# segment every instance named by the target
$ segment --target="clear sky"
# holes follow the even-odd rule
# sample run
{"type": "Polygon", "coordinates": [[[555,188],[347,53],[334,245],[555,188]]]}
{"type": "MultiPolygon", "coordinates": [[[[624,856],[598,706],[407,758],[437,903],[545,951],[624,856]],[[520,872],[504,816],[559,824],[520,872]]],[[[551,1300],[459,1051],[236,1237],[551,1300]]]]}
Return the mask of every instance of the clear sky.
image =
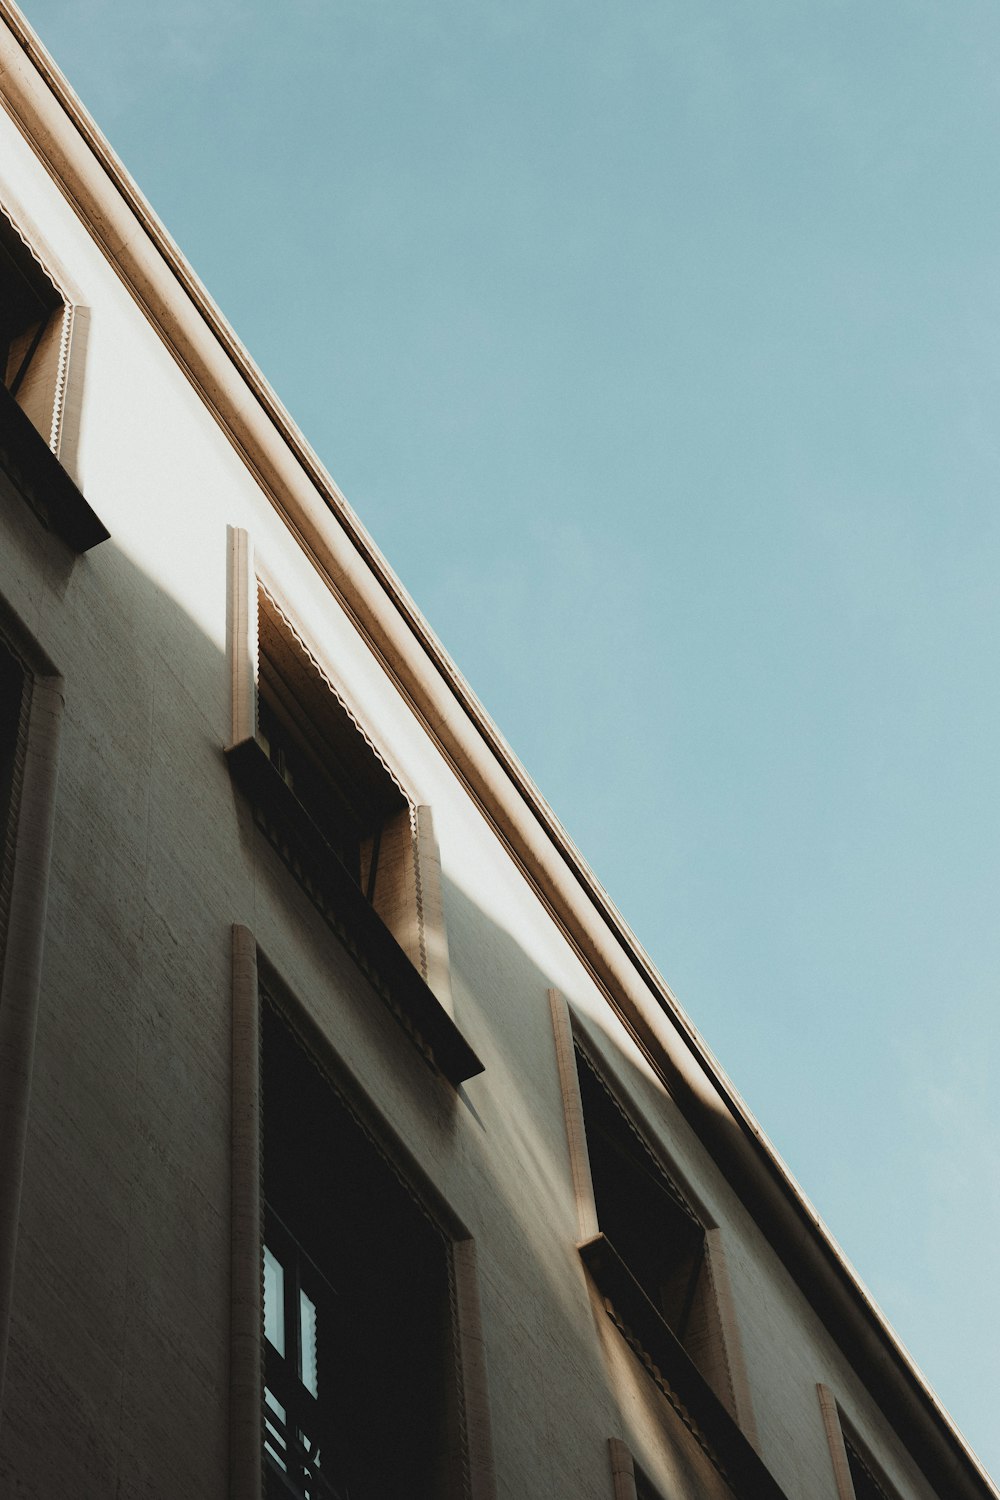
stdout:
{"type": "Polygon", "coordinates": [[[982,1459],[1000,1475],[998,978],[1000,551],[1000,9],[993,0],[450,0],[22,0],[26,11],[685,1005],[982,1459]]]}

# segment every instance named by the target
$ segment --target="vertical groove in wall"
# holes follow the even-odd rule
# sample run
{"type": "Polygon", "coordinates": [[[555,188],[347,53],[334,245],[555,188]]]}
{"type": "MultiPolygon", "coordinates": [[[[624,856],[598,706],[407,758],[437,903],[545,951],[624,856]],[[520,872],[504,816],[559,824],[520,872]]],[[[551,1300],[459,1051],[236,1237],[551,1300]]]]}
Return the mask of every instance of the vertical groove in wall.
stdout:
{"type": "Polygon", "coordinates": [[[836,1481],[839,1500],[856,1500],[854,1485],[850,1472],[845,1444],[836,1400],[832,1392],[823,1383],[817,1383],[817,1391],[836,1481]]]}
{"type": "Polygon", "coordinates": [[[580,1240],[585,1241],[594,1237],[599,1231],[580,1092],[572,1025],[566,1000],[558,990],[549,988],[548,992],[555,1043],[558,1072],[561,1090],[580,1240]]]}
{"type": "Polygon", "coordinates": [[[49,871],[54,823],[59,735],[62,707],[62,680],[57,677],[36,677],[33,682],[21,790],[16,816],[15,845],[2,976],[0,980],[0,1413],[9,1336],[25,1147],[41,977],[49,871]]]}
{"type": "Polygon", "coordinates": [[[19,806],[27,753],[31,700],[34,678],[18,652],[14,651],[9,642],[3,642],[4,646],[12,652],[24,672],[22,692],[6,826],[0,830],[0,980],[2,976],[12,890],[15,852],[17,839],[17,813],[19,806]]]}
{"type": "Polygon", "coordinates": [[[468,1500],[495,1500],[496,1488],[484,1336],[483,1332],[474,1240],[466,1239],[452,1245],[456,1334],[458,1344],[460,1392],[467,1460],[468,1500]]]}
{"type": "Polygon", "coordinates": [[[633,1460],[629,1448],[622,1440],[612,1437],[608,1441],[614,1500],[637,1500],[637,1493],[633,1460]]]}
{"type": "Polygon", "coordinates": [[[261,1214],[260,1013],[255,936],[247,928],[236,924],[232,931],[231,1279],[230,1446],[230,1500],[262,1500],[262,1325],[261,1214]]]}

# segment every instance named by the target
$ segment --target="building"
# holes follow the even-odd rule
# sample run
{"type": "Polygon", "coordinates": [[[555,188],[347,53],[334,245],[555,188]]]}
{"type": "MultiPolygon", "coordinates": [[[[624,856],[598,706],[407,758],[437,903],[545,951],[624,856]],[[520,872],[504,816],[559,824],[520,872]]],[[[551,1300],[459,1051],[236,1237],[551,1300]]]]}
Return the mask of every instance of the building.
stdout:
{"type": "Polygon", "coordinates": [[[12,1497],[369,1500],[512,1496],[631,1500],[981,1500],[998,1495],[858,1284],[741,1103],[353,515],[15,8],[0,0],[0,338],[0,833],[0,1368],[0,1492],[12,1497]]]}

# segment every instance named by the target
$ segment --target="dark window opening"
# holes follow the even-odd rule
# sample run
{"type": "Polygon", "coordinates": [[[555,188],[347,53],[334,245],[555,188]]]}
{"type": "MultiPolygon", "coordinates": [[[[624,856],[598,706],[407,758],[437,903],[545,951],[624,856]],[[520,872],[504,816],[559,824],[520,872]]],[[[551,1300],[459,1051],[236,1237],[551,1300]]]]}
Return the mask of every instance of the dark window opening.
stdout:
{"type": "Polygon", "coordinates": [[[844,1438],[849,1469],[855,1494],[856,1500],[894,1500],[888,1488],[876,1475],[873,1468],[849,1439],[844,1438]]]}
{"type": "Polygon", "coordinates": [[[453,1468],[457,1447],[448,1244],[308,1054],[280,1012],[267,1003],[262,1006],[265,1335],[264,1454],[267,1500],[380,1500],[405,1495],[410,1500],[449,1500],[458,1493],[453,1468]]]}
{"type": "Polygon", "coordinates": [[[711,1293],[706,1270],[704,1231],[665,1172],[630,1124],[588,1059],[578,1050],[578,1071],[589,1156],[599,1225],[651,1302],[696,1364],[702,1364],[711,1293]]]}
{"type": "Polygon", "coordinates": [[[375,752],[262,590],[259,600],[258,737],[269,758],[369,902],[377,905],[382,831],[387,823],[408,808],[407,800],[375,752]]]}
{"type": "MultiPolygon", "coordinates": [[[[0,367],[3,384],[20,405],[28,409],[32,383],[44,365],[48,371],[52,360],[46,358],[46,345],[51,342],[52,326],[64,307],[63,299],[7,219],[0,214],[0,367]]],[[[52,402],[50,398],[48,405],[50,418],[52,402]]]]}

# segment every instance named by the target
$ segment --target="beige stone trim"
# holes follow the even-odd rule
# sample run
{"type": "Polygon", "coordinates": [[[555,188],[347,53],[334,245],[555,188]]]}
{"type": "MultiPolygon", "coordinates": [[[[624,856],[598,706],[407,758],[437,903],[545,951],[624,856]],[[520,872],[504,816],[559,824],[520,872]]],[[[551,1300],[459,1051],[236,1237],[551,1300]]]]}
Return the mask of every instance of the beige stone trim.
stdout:
{"type": "Polygon", "coordinates": [[[620,1439],[611,1436],[608,1441],[614,1500],[637,1500],[637,1490],[633,1458],[628,1446],[620,1439]]]}
{"type": "Polygon", "coordinates": [[[833,1393],[822,1383],[817,1383],[817,1392],[830,1452],[832,1465],[837,1486],[838,1500],[856,1500],[856,1495],[850,1471],[838,1405],[833,1393]]]}
{"type": "Polygon", "coordinates": [[[260,1011],[256,942],[250,929],[234,924],[232,936],[231,1261],[230,1366],[230,1500],[262,1500],[262,1360],[263,1297],[261,1264],[260,1059],[260,1011]]]}
{"type": "Polygon", "coordinates": [[[748,1377],[738,1316],[726,1256],[722,1231],[717,1226],[705,1229],[705,1241],[707,1265],[720,1327],[720,1344],[732,1397],[733,1415],[744,1435],[755,1449],[760,1453],[760,1443],[752,1397],[752,1390],[748,1377]]]}
{"type": "Polygon", "coordinates": [[[464,1488],[468,1500],[495,1500],[496,1488],[486,1357],[477,1274],[475,1241],[469,1238],[453,1244],[452,1254],[455,1289],[455,1335],[459,1356],[459,1371],[467,1463],[464,1488]]]}
{"type": "Polygon", "coordinates": [[[432,809],[426,805],[418,805],[413,810],[418,905],[425,980],[443,1008],[454,1018],[454,1009],[450,973],[449,945],[444,913],[440,851],[434,831],[432,809]]]}
{"type": "Polygon", "coordinates": [[[3,973],[0,979],[0,1410],[9,1337],[35,1039],[41,982],[48,885],[55,815],[59,739],[63,700],[63,679],[54,675],[35,675],[30,685],[31,699],[23,777],[16,816],[15,847],[3,973]]]}
{"type": "MultiPolygon", "coordinates": [[[[377,877],[373,905],[377,913],[418,972],[426,979],[426,967],[420,909],[416,841],[412,805],[401,809],[382,825],[377,877]]],[[[362,884],[367,877],[367,848],[362,859],[362,884]]]]}
{"type": "Polygon", "coordinates": [[[561,1090],[577,1216],[578,1237],[581,1243],[589,1240],[599,1233],[599,1229],[577,1068],[572,1023],[567,1002],[559,990],[549,988],[548,992],[555,1044],[558,1073],[561,1090]]]}
{"type": "Polygon", "coordinates": [[[257,730],[258,626],[258,598],[253,546],[248,532],[241,528],[229,527],[228,610],[228,648],[231,682],[231,746],[255,738],[257,730]]]}

